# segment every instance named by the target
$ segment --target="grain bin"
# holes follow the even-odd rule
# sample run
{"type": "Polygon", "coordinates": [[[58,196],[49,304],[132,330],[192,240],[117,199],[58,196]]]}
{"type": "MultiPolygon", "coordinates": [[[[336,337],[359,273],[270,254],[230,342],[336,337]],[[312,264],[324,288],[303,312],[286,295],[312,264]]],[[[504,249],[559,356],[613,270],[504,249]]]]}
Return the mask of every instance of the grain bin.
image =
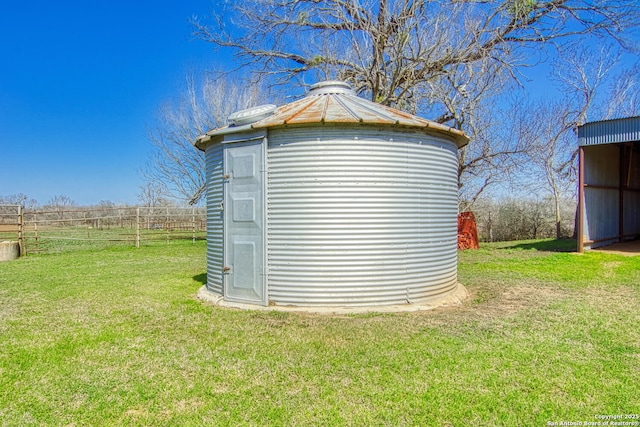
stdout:
{"type": "Polygon", "coordinates": [[[207,291],[228,302],[261,305],[350,307],[399,305],[425,303],[458,292],[457,271],[457,149],[469,141],[462,132],[358,97],[346,82],[328,81],[312,86],[307,97],[283,106],[266,105],[232,114],[229,126],[210,131],[194,143],[206,156],[208,230],[207,247],[207,291]]]}

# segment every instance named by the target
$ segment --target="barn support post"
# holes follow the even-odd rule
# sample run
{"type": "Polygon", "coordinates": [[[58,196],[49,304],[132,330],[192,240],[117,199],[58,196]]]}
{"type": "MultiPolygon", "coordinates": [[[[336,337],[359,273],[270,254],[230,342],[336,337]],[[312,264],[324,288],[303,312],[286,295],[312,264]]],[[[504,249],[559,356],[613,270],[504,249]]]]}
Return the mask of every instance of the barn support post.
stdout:
{"type": "Polygon", "coordinates": [[[577,253],[584,253],[584,147],[580,146],[578,150],[579,157],[578,184],[578,210],[577,233],[577,253]]]}

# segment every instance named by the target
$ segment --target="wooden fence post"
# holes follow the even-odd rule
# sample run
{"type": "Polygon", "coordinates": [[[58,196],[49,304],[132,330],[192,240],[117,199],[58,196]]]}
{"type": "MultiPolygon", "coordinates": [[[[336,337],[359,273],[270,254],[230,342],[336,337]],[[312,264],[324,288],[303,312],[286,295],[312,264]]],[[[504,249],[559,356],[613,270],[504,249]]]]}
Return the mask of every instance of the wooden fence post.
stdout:
{"type": "Polygon", "coordinates": [[[91,238],[90,231],[92,227],[90,227],[87,221],[87,210],[83,211],[83,223],[86,227],[87,235],[87,239],[91,245],[91,238]]]}
{"type": "Polygon", "coordinates": [[[192,207],[192,243],[195,244],[196,238],[195,236],[196,232],[195,210],[195,209],[196,208],[192,207]]]}
{"type": "Polygon", "coordinates": [[[24,244],[23,231],[24,215],[23,206],[19,204],[18,209],[18,243],[20,255],[27,255],[26,245],[24,244]]]}
{"type": "Polygon", "coordinates": [[[166,228],[166,241],[167,245],[169,243],[170,225],[169,207],[167,207],[166,210],[166,222],[165,220],[166,228]]]}
{"type": "Polygon", "coordinates": [[[39,249],[39,242],[38,229],[37,214],[34,210],[33,218],[34,226],[34,232],[35,248],[37,252],[39,249]]]}
{"type": "Polygon", "coordinates": [[[139,248],[140,246],[140,207],[137,207],[136,210],[136,248],[139,248]]]}

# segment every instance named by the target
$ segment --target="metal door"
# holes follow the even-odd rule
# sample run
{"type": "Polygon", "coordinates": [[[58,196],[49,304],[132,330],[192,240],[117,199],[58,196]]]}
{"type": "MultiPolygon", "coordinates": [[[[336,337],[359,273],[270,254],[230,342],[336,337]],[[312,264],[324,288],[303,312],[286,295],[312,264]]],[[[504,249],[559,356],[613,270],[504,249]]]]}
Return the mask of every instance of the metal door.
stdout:
{"type": "Polygon", "coordinates": [[[224,271],[224,294],[226,300],[267,305],[266,282],[264,272],[265,259],[264,238],[264,146],[261,141],[255,143],[229,144],[224,147],[224,271]]]}

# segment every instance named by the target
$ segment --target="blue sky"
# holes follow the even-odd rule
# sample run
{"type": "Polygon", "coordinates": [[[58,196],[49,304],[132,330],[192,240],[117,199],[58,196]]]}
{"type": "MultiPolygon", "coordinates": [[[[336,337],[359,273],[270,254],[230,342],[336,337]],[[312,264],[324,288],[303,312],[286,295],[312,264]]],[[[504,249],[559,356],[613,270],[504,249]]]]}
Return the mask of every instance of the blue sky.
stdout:
{"type": "MultiPolygon", "coordinates": [[[[195,15],[206,17],[215,6],[215,1],[207,0],[100,0],[30,1],[6,1],[0,9],[0,196],[23,193],[43,204],[56,195],[66,195],[80,205],[92,205],[104,200],[135,205],[142,180],[139,172],[152,150],[147,135],[154,126],[155,114],[162,103],[178,96],[184,85],[185,76],[193,71],[209,69],[230,59],[213,52],[211,45],[193,38],[189,19],[195,15]]],[[[548,63],[525,71],[529,77],[535,77],[530,93],[545,94],[552,90],[546,78],[548,63]]]]}
{"type": "Polygon", "coordinates": [[[92,0],[68,0],[57,2],[36,0],[5,2],[0,11],[0,195],[23,193],[44,205],[53,195],[66,195],[79,204],[95,204],[102,200],[134,204],[142,181],[138,172],[150,151],[146,130],[153,126],[156,112],[162,102],[177,95],[187,73],[194,68],[213,66],[217,58],[208,43],[192,39],[189,20],[193,15],[206,16],[213,7],[209,0],[154,1],[92,0]]]}

